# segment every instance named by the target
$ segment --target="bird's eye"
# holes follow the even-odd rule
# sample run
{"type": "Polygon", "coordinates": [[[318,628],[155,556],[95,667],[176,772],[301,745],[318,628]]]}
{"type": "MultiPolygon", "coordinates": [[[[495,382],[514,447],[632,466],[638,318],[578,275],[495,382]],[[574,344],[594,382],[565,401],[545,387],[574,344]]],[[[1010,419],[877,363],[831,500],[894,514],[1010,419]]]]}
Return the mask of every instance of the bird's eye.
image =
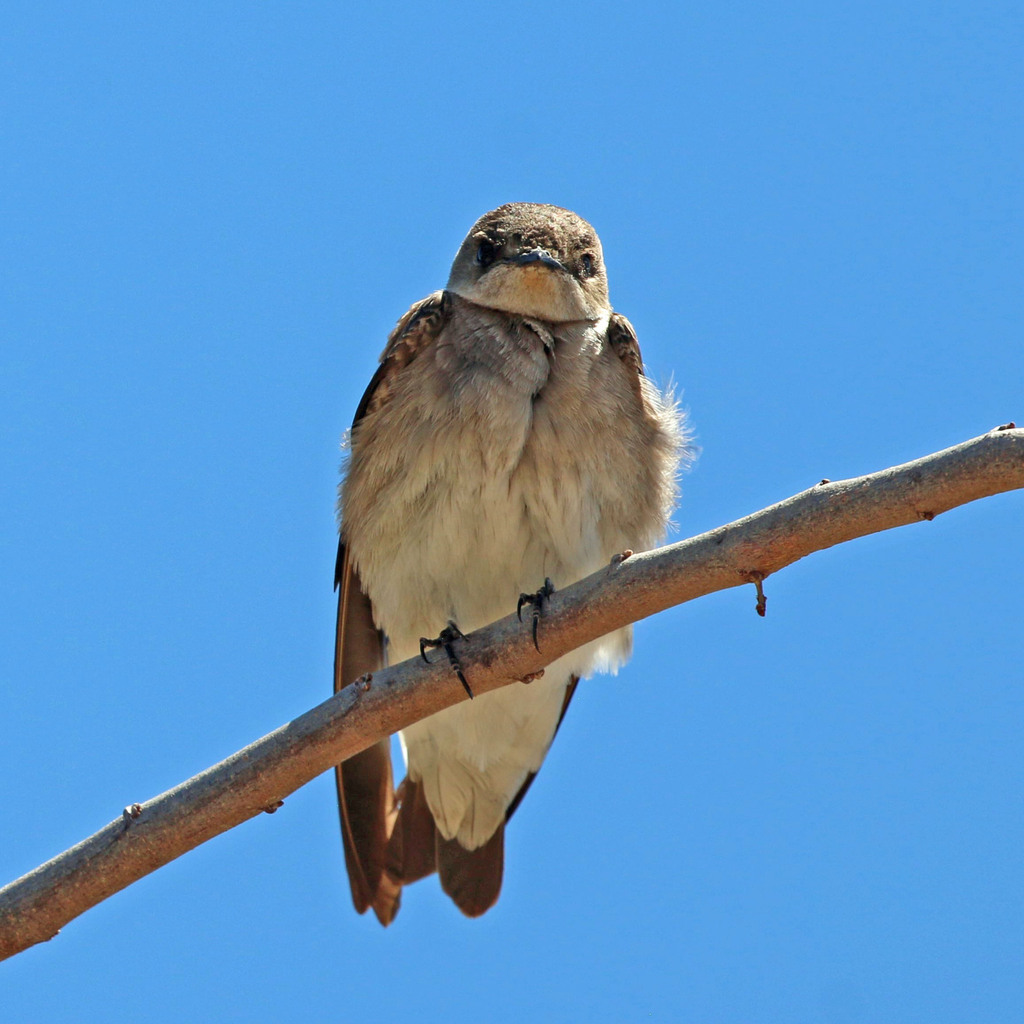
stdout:
{"type": "Polygon", "coordinates": [[[595,273],[596,265],[595,257],[588,253],[582,256],[580,260],[581,271],[583,276],[589,278],[595,273]]]}
{"type": "Polygon", "coordinates": [[[480,243],[476,253],[476,263],[484,268],[488,267],[495,260],[496,254],[494,246],[488,240],[480,243]]]}

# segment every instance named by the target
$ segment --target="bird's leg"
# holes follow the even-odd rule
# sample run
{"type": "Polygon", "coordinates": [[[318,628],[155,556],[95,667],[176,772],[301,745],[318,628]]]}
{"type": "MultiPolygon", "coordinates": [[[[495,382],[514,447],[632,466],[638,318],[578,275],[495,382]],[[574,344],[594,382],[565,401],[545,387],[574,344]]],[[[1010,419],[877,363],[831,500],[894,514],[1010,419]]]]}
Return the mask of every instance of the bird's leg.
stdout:
{"type": "Polygon", "coordinates": [[[466,639],[465,635],[458,627],[454,621],[449,620],[447,625],[435,639],[419,638],[420,652],[422,659],[429,664],[426,654],[426,648],[442,647],[448,657],[450,664],[469,697],[472,699],[474,695],[466,679],[453,648],[453,642],[457,639],[466,639]]]}
{"type": "Polygon", "coordinates": [[[517,605],[517,617],[522,621],[521,610],[526,605],[532,606],[532,634],[535,647],[539,653],[538,636],[538,624],[542,614],[544,601],[556,591],[554,585],[550,578],[545,578],[543,586],[533,594],[521,593],[517,605]]]}

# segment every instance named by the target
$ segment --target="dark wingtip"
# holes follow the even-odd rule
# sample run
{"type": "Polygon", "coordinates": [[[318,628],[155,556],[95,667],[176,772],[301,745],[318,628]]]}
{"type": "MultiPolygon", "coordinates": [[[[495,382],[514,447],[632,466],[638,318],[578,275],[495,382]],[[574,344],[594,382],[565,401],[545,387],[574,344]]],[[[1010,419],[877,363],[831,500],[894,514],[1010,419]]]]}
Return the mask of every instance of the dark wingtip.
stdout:
{"type": "Polygon", "coordinates": [[[339,540],[339,542],[334,572],[334,585],[333,589],[337,591],[342,581],[344,569],[344,563],[345,551],[343,541],[339,540]]]}

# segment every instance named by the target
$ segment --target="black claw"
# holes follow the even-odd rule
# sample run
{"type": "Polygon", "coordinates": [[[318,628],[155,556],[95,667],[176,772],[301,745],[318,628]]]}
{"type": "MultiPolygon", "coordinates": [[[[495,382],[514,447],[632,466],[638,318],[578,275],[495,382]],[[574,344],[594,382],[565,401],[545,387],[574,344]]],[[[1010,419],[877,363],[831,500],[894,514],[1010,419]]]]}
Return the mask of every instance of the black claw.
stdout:
{"type": "Polygon", "coordinates": [[[450,654],[450,647],[448,648],[451,664],[460,682],[470,699],[473,699],[474,696],[471,688],[461,669],[461,667],[457,660],[450,654]]]}
{"type": "Polygon", "coordinates": [[[474,696],[452,646],[455,639],[466,639],[466,636],[453,621],[449,620],[447,625],[435,639],[419,638],[421,656],[425,662],[430,663],[426,656],[426,648],[433,648],[440,647],[445,651],[451,666],[471,700],[474,696]]]}
{"type": "Polygon", "coordinates": [[[536,592],[531,594],[521,593],[517,605],[517,616],[522,622],[521,611],[524,605],[532,605],[532,636],[535,647],[539,653],[538,634],[538,625],[542,614],[543,602],[555,592],[554,585],[550,578],[545,578],[543,586],[536,592]]]}

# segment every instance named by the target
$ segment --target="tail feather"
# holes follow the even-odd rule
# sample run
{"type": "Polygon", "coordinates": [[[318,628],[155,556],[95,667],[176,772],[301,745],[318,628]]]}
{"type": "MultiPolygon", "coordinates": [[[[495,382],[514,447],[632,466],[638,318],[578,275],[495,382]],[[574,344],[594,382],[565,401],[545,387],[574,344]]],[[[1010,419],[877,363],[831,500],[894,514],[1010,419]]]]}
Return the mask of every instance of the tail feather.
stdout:
{"type": "Polygon", "coordinates": [[[437,832],[434,820],[427,804],[423,787],[419,782],[406,777],[398,789],[399,810],[388,851],[388,871],[395,878],[406,884],[416,881],[436,871],[436,848],[437,832]]]}
{"type": "Polygon", "coordinates": [[[456,840],[445,840],[438,833],[436,845],[437,868],[443,890],[466,916],[475,917],[482,915],[497,901],[502,886],[504,850],[504,822],[484,845],[474,850],[467,850],[456,840]]]}

